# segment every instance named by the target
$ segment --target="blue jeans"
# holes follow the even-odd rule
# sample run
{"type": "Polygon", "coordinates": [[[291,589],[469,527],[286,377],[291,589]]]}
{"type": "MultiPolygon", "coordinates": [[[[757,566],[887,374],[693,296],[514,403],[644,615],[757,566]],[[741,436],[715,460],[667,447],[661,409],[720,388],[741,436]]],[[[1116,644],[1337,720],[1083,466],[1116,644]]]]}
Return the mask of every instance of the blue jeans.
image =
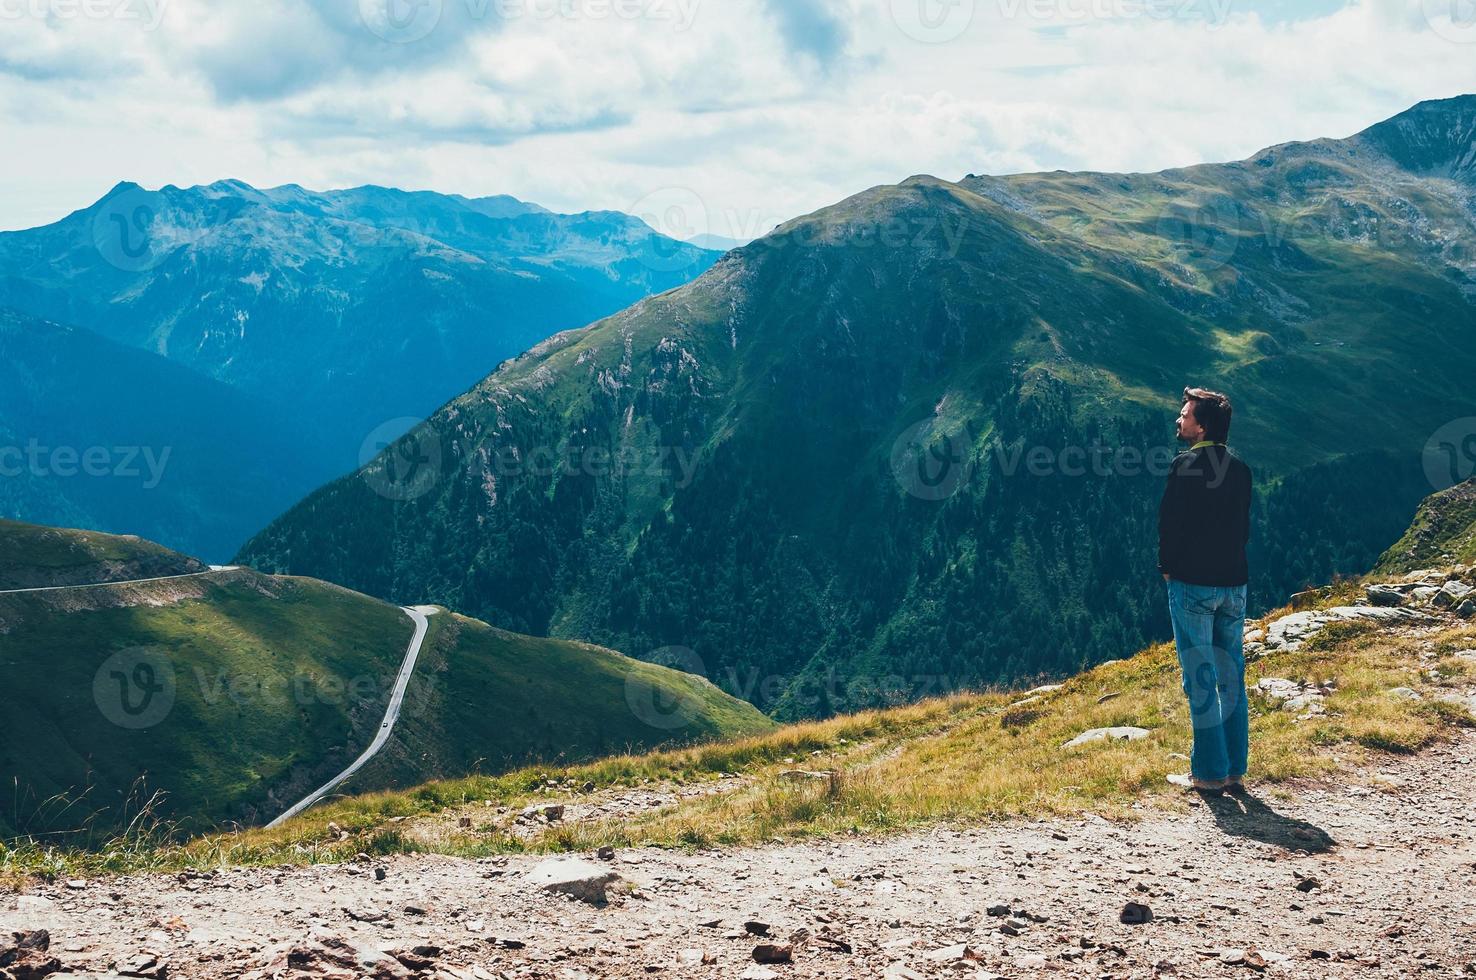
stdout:
{"type": "Polygon", "coordinates": [[[1169,608],[1194,732],[1190,774],[1197,778],[1212,781],[1241,776],[1246,773],[1249,751],[1249,727],[1243,643],[1247,588],[1192,585],[1171,579],[1168,583],[1169,608]]]}

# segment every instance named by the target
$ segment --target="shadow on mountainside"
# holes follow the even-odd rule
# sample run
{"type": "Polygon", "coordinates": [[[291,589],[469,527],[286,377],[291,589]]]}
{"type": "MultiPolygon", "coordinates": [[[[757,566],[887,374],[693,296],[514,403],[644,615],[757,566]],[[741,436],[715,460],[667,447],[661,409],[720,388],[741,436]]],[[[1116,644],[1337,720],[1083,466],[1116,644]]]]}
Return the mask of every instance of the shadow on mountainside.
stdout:
{"type": "Polygon", "coordinates": [[[1207,798],[1207,803],[1219,828],[1227,835],[1246,838],[1296,851],[1312,853],[1328,853],[1337,846],[1337,841],[1323,829],[1311,823],[1279,813],[1256,796],[1246,793],[1207,798]]]}

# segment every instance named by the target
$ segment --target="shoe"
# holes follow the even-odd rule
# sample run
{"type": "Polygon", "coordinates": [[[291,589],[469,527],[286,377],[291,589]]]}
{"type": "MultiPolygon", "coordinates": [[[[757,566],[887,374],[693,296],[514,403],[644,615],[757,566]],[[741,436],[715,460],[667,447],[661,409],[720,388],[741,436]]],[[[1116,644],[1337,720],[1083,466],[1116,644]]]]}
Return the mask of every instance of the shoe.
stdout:
{"type": "Polygon", "coordinates": [[[1231,776],[1225,782],[1224,789],[1231,793],[1240,794],[1248,792],[1243,776],[1231,776]]]}
{"type": "Polygon", "coordinates": [[[1222,791],[1226,788],[1227,780],[1204,780],[1185,774],[1170,774],[1167,778],[1168,782],[1178,787],[1207,793],[1212,792],[1217,793],[1222,791]]]}

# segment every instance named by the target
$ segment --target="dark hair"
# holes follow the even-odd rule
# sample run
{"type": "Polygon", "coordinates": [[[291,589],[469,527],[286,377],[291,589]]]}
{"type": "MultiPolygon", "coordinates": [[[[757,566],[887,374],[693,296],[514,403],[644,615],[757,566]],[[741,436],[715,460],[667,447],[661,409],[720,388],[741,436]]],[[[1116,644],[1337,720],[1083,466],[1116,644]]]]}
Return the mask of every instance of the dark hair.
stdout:
{"type": "Polygon", "coordinates": [[[1224,394],[1200,388],[1186,388],[1184,392],[1184,402],[1193,404],[1192,415],[1205,431],[1206,438],[1215,442],[1225,442],[1228,438],[1232,422],[1233,408],[1229,399],[1224,394]]]}

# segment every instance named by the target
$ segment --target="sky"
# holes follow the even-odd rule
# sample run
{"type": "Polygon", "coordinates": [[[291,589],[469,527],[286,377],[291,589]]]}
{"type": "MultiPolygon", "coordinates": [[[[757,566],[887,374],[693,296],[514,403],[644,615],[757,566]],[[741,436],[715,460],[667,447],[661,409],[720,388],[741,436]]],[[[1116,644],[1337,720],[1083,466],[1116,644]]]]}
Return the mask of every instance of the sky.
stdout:
{"type": "Polygon", "coordinates": [[[1141,171],[1245,157],[1265,146],[1296,139],[1346,136],[1423,100],[1476,92],[1476,0],[768,0],[0,0],[0,230],[46,224],[94,201],[120,180],[186,186],[233,177],[261,187],[292,183],[320,189],[376,184],[478,196],[506,193],[560,211],[611,209],[641,214],[667,234],[745,239],[871,186],[926,173],[942,177],[1055,169],[1141,171]]]}

